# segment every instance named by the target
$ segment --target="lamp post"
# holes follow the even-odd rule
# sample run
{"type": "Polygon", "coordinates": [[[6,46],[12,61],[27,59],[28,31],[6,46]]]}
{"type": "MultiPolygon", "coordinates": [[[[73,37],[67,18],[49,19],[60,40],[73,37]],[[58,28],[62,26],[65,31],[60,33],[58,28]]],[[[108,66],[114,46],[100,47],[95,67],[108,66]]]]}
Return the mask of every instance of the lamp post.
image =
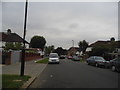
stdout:
{"type": "Polygon", "coordinates": [[[24,24],[24,28],[23,41],[23,47],[22,52],[22,56],[21,60],[22,58],[21,63],[21,67],[20,76],[24,76],[24,72],[25,64],[25,42],[26,30],[27,17],[27,10],[28,4],[28,0],[26,0],[25,9],[25,13],[24,24]]]}
{"type": "Polygon", "coordinates": [[[72,44],[74,48],[74,40],[72,40],[72,44]]]}

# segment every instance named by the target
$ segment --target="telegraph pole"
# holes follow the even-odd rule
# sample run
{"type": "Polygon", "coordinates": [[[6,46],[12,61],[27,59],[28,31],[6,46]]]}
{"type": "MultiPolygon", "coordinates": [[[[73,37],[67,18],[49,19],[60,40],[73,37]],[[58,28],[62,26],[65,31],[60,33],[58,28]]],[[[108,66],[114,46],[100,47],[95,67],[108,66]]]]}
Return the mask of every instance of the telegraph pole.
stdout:
{"type": "Polygon", "coordinates": [[[24,72],[25,64],[25,42],[26,30],[27,17],[27,10],[28,4],[28,0],[26,0],[25,9],[25,13],[24,24],[24,28],[23,41],[23,47],[22,52],[22,56],[21,60],[22,58],[21,63],[21,69],[20,76],[24,76],[24,72]]]}

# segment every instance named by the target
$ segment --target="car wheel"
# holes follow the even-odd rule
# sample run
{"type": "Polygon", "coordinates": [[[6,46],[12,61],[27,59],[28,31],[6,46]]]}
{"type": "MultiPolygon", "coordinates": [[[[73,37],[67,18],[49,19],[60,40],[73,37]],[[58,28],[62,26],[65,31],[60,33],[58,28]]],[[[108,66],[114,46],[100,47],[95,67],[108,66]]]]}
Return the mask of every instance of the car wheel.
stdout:
{"type": "Polygon", "coordinates": [[[98,63],[96,63],[95,66],[98,67],[98,63]]]}
{"type": "Polygon", "coordinates": [[[116,67],[114,66],[112,66],[112,71],[116,71],[116,67]]]}

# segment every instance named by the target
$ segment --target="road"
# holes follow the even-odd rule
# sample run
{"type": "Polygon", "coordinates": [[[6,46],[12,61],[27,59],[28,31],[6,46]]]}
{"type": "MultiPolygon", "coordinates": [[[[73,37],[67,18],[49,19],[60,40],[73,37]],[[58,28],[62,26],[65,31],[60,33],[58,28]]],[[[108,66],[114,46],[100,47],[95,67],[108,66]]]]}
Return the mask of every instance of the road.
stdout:
{"type": "Polygon", "coordinates": [[[88,63],[82,63],[77,61],[73,61],[66,59],[61,59],[60,62],[60,64],[48,64],[44,71],[40,74],[36,80],[31,84],[29,88],[118,88],[118,74],[117,72],[113,72],[109,69],[99,68],[92,66],[86,64],[88,63]]]}

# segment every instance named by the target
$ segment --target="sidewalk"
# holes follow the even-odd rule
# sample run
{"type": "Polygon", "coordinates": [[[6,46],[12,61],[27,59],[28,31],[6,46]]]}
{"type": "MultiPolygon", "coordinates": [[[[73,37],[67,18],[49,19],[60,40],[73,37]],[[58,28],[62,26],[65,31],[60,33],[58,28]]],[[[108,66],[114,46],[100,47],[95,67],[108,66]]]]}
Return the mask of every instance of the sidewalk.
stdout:
{"type": "MultiPolygon", "coordinates": [[[[40,73],[44,70],[47,65],[48,64],[39,64],[34,62],[37,60],[32,60],[34,61],[26,61],[25,64],[25,72],[24,70],[25,75],[28,75],[32,77],[31,79],[22,86],[22,88],[27,88],[35,79],[39,74],[40,76],[40,73]]],[[[20,62],[15,64],[2,66],[2,74],[15,74],[20,75],[21,63],[20,62]]]]}

